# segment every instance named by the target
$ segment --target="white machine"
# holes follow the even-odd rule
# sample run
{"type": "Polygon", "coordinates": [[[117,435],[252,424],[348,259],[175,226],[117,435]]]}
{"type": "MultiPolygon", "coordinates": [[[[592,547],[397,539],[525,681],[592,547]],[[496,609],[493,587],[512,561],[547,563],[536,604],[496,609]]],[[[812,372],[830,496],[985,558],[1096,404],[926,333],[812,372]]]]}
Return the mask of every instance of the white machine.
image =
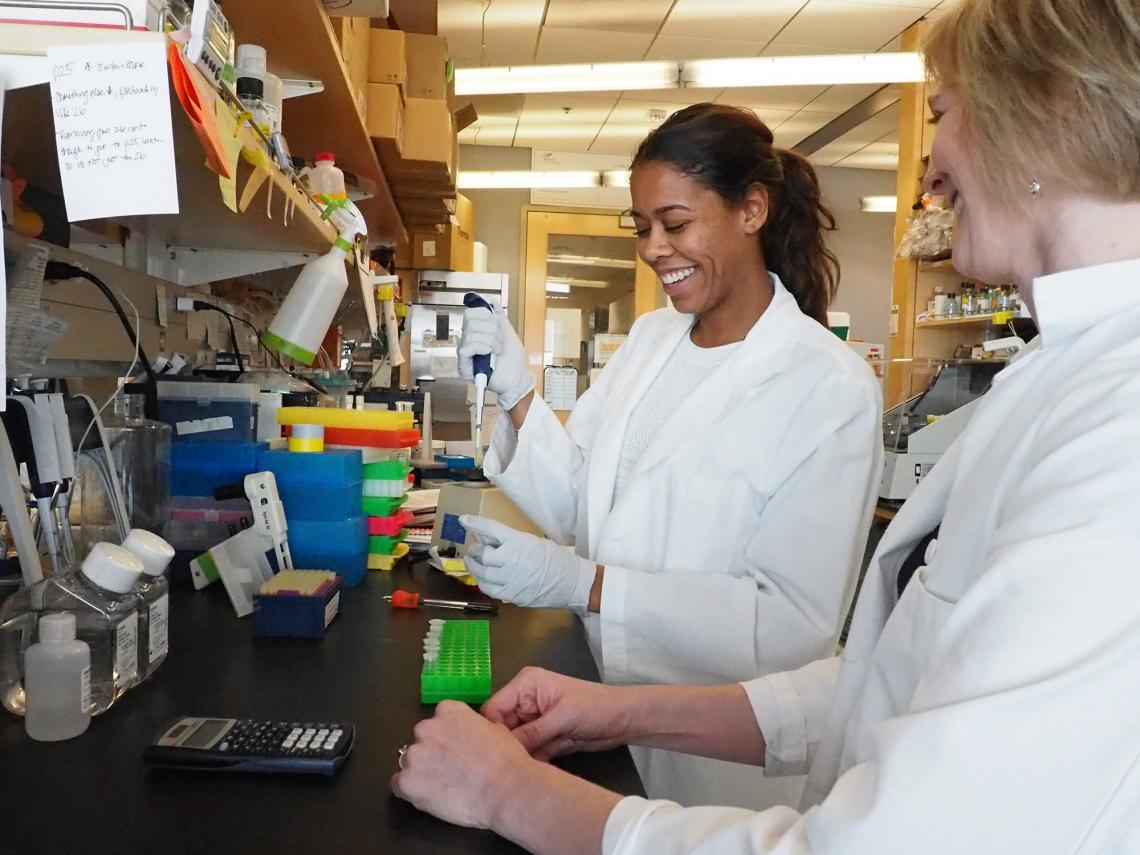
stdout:
{"type": "Polygon", "coordinates": [[[988,389],[993,378],[1006,364],[1002,359],[934,361],[928,364],[934,375],[921,393],[886,412],[883,419],[883,429],[885,449],[884,469],[879,494],[881,499],[897,501],[907,499],[920,482],[962,432],[969,421],[980,397],[988,389]]]}

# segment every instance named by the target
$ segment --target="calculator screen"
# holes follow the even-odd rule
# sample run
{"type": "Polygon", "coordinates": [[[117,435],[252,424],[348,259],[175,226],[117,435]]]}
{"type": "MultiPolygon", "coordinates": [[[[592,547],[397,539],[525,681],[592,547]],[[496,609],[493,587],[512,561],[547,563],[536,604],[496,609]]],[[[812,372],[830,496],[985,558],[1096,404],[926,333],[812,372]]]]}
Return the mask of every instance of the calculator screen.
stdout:
{"type": "Polygon", "coordinates": [[[191,736],[182,743],[183,747],[196,748],[207,748],[229,723],[224,719],[207,719],[197,728],[191,736]]]}

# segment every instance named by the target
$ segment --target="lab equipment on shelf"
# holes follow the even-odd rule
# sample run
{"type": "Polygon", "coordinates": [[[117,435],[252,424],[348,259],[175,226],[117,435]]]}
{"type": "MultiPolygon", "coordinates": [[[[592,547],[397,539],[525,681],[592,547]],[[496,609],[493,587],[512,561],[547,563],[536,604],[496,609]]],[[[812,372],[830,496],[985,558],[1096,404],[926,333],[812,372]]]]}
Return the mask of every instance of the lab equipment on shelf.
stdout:
{"type": "Polygon", "coordinates": [[[325,447],[325,428],[321,425],[300,424],[295,426],[290,430],[288,441],[288,451],[298,453],[313,453],[322,452],[325,447]]]}
{"type": "Polygon", "coordinates": [[[158,417],[173,427],[173,439],[175,443],[196,442],[223,442],[246,443],[255,441],[257,437],[257,412],[260,399],[260,387],[253,383],[231,383],[164,380],[158,384],[158,417]]]}
{"type": "Polygon", "coordinates": [[[40,741],[60,741],[76,737],[87,730],[91,716],[91,652],[88,644],[76,638],[76,619],[69,611],[40,616],[38,626],[39,641],[31,645],[25,653],[25,730],[31,738],[40,741]]]}
{"type": "Polygon", "coordinates": [[[282,131],[282,107],[284,92],[284,87],[280,78],[267,70],[267,54],[264,47],[254,44],[240,44],[236,50],[236,77],[238,86],[242,86],[243,78],[252,78],[261,84],[261,97],[269,126],[269,131],[266,136],[282,131]]]}
{"type": "Polygon", "coordinates": [[[314,156],[314,167],[303,169],[300,175],[306,181],[311,192],[315,197],[325,196],[332,200],[347,199],[344,175],[343,171],[335,166],[335,154],[328,152],[322,152],[314,156]]]}

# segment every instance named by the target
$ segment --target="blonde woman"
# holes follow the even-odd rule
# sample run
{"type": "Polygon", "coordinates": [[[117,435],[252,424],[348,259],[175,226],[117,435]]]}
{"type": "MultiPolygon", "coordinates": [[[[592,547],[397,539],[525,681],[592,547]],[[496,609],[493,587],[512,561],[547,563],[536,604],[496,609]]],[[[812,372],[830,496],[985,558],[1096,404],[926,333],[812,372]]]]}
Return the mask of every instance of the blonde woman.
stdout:
{"type": "Polygon", "coordinates": [[[1042,334],[995,382],[960,439],[900,511],[872,559],[844,656],[738,685],[718,687],[603,687],[536,671],[525,672],[488,702],[483,717],[460,705],[441,705],[434,719],[421,723],[393,788],[414,803],[455,822],[490,828],[536,852],[897,855],[1140,853],[1140,265],[1140,9],[1135,0],[966,0],[934,25],[925,54],[940,88],[931,103],[939,124],[927,189],[948,196],[960,214],[954,262],[965,275],[1019,283],[1042,334]],[[801,811],[696,808],[611,794],[533,759],[625,743],[651,745],[764,765],[771,775],[811,770],[801,811]]]}

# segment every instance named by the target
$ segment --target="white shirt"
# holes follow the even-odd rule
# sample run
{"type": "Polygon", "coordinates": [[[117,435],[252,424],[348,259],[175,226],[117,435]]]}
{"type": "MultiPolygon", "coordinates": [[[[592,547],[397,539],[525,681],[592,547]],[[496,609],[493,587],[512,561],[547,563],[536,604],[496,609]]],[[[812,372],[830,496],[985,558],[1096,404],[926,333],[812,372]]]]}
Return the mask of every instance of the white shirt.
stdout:
{"type": "Polygon", "coordinates": [[[713,807],[691,812],[669,802],[624,799],[608,818],[604,852],[816,855],[1140,853],[1140,404],[1140,260],[1045,276],[1033,284],[1040,339],[996,378],[965,431],[899,512],[872,559],[843,659],[826,660],[744,684],[766,742],[769,774],[810,772],[802,813],[779,808],[759,813],[713,807]],[[899,566],[920,538],[940,523],[938,542],[899,598],[896,587],[899,566]]]}
{"type": "Polygon", "coordinates": [[[614,503],[618,501],[644,451],[681,403],[689,398],[699,385],[739,347],[739,342],[712,348],[702,348],[693,343],[690,335],[684,335],[662,370],[631,414],[621,448],[614,490],[614,503]]]}

